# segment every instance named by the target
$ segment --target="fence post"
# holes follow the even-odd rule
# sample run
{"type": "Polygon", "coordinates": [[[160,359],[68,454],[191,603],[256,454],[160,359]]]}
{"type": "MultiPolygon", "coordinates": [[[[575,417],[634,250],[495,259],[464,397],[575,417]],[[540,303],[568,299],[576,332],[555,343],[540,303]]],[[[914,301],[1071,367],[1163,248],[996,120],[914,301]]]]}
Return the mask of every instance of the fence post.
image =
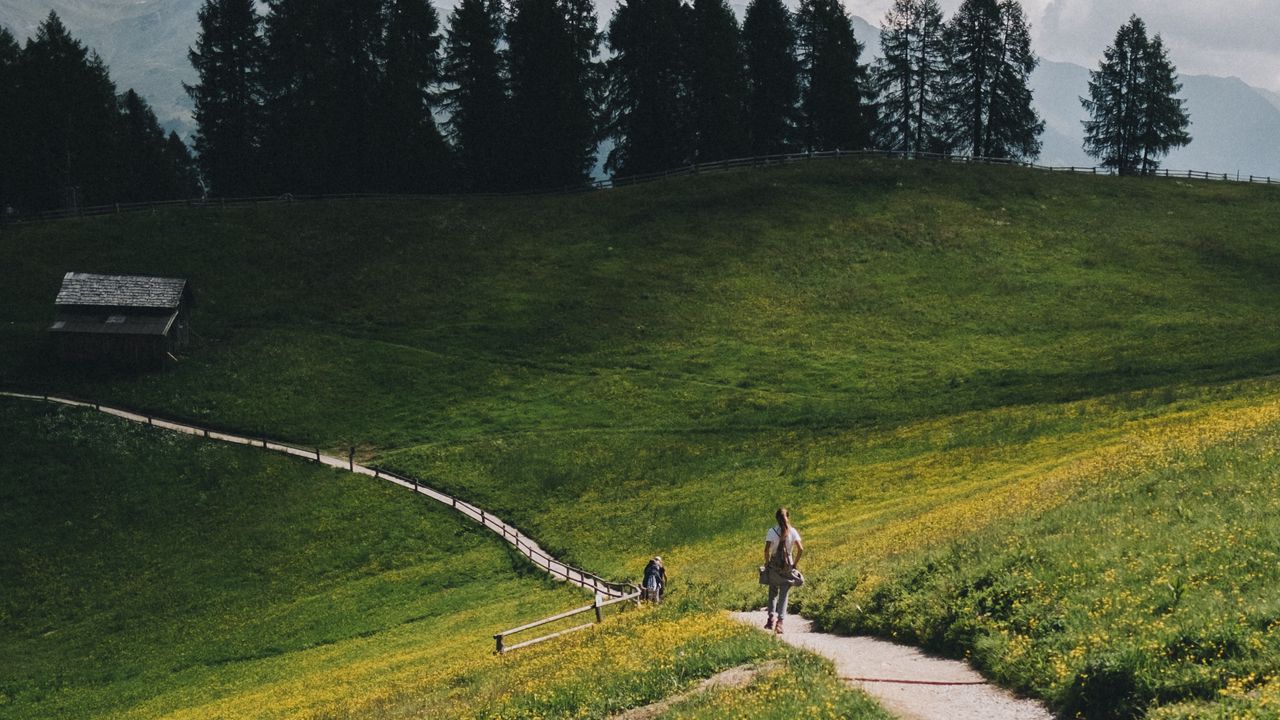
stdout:
{"type": "Polygon", "coordinates": [[[598,594],[593,602],[594,612],[595,610],[596,623],[598,624],[602,622],[602,612],[599,600],[598,594]]]}
{"type": "Polygon", "coordinates": [[[148,415],[147,418],[147,422],[149,426],[153,426],[153,421],[152,417],[148,415]]]}
{"type": "Polygon", "coordinates": [[[504,647],[503,636],[500,634],[495,635],[496,648],[496,652],[499,654],[503,653],[504,647]]]}
{"type": "MultiPolygon", "coordinates": [[[[315,451],[316,459],[317,463],[321,463],[321,454],[319,449],[317,448],[315,451]]],[[[265,448],[265,444],[264,442],[264,446],[265,448]]]]}

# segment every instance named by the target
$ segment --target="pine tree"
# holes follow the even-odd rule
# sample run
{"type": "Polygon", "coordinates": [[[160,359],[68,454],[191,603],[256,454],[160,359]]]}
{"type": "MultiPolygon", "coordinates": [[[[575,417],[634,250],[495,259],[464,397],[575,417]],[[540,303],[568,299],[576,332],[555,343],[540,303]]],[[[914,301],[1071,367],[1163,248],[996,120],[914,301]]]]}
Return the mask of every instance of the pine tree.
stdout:
{"type": "Polygon", "coordinates": [[[747,89],[741,32],[732,10],[725,0],[693,0],[690,54],[689,91],[693,106],[694,158],[698,163],[746,156],[748,150],[748,133],[746,123],[746,104],[747,89]]]}
{"type": "Polygon", "coordinates": [[[262,70],[265,46],[261,33],[262,23],[253,0],[207,0],[199,12],[200,32],[195,46],[187,54],[199,78],[195,86],[184,86],[194,103],[194,118],[198,127],[194,142],[200,165],[212,194],[221,196],[252,195],[262,191],[261,146],[264,128],[262,70]]]}
{"type": "Polygon", "coordinates": [[[0,133],[0,222],[4,221],[10,210],[15,208],[18,201],[15,195],[22,183],[20,179],[21,157],[25,151],[20,143],[24,135],[21,129],[22,116],[18,102],[18,63],[21,50],[13,35],[4,27],[0,25],[0,128],[7,128],[6,132],[0,133]]]}
{"type": "Polygon", "coordinates": [[[613,56],[609,62],[610,87],[608,133],[616,142],[605,164],[608,169],[621,176],[665,170],[690,163],[693,159],[694,129],[689,99],[690,79],[685,50],[689,31],[689,9],[678,0],[624,0],[617,7],[609,25],[608,44],[613,56]]]}
{"type": "Polygon", "coordinates": [[[434,7],[426,0],[391,0],[383,49],[385,68],[378,115],[383,127],[376,148],[382,154],[381,177],[376,171],[365,186],[401,192],[422,192],[443,190],[453,175],[449,151],[435,122],[433,113],[438,104],[435,89],[441,81],[439,21],[434,7]]]}
{"type": "Polygon", "coordinates": [[[797,15],[797,45],[802,90],[801,107],[803,145],[809,151],[821,151],[838,149],[858,150],[868,146],[874,122],[874,110],[865,97],[869,88],[868,68],[858,62],[863,47],[854,37],[851,21],[838,0],[802,0],[797,15]]]}
{"type": "Polygon", "coordinates": [[[466,188],[470,190],[493,191],[510,188],[510,182],[506,172],[508,129],[507,121],[508,103],[503,57],[500,49],[503,33],[501,0],[461,0],[449,17],[443,66],[444,79],[451,86],[444,93],[444,105],[449,111],[447,128],[456,148],[466,188]]]}
{"type": "Polygon", "coordinates": [[[877,61],[873,75],[873,84],[879,99],[880,117],[878,137],[879,144],[886,149],[914,152],[944,150],[947,55],[942,12],[936,0],[896,0],[881,27],[882,58],[877,61]]]}
{"type": "Polygon", "coordinates": [[[1190,122],[1182,100],[1175,97],[1181,86],[1159,36],[1148,39],[1145,23],[1135,15],[1119,29],[1114,44],[1105,49],[1098,71],[1090,71],[1089,98],[1080,100],[1092,118],[1085,122],[1085,152],[1123,175],[1154,172],[1159,166],[1158,159],[1175,147],[1186,145],[1192,140],[1187,132],[1190,122]]]}
{"type": "Polygon", "coordinates": [[[119,114],[115,88],[101,59],[70,35],[56,14],[51,12],[21,53],[17,67],[18,81],[17,99],[25,120],[21,128],[25,170],[22,187],[16,192],[23,207],[38,210],[112,202],[120,177],[117,166],[119,114]]]}
{"type": "Polygon", "coordinates": [[[120,178],[114,193],[114,200],[121,202],[138,202],[161,199],[169,199],[174,185],[173,178],[174,168],[170,165],[166,152],[166,138],[152,109],[133,89],[129,89],[120,98],[120,129],[117,167],[120,173],[120,178]]]}
{"type": "Polygon", "coordinates": [[[948,126],[953,146],[979,157],[1017,158],[1038,156],[1044,125],[1033,108],[1028,78],[1038,63],[1030,47],[1030,34],[1021,5],[1015,0],[965,0],[947,28],[948,44],[952,61],[948,92],[951,115],[948,126]]]}
{"type": "Polygon", "coordinates": [[[513,0],[507,25],[508,59],[510,90],[510,121],[509,155],[513,186],[524,188],[560,187],[585,183],[594,161],[600,80],[596,60],[598,40],[594,10],[590,0],[513,0]]]}
{"type": "Polygon", "coordinates": [[[376,187],[386,174],[380,145],[385,31],[390,11],[385,0],[269,0],[265,28],[267,47],[266,77],[268,130],[266,142],[275,188],[282,191],[316,193],[363,191],[376,187]]]}
{"type": "Polygon", "coordinates": [[[750,0],[743,24],[743,32],[748,80],[747,108],[751,153],[755,155],[770,155],[788,152],[795,148],[797,104],[799,97],[798,65],[795,57],[796,42],[792,16],[780,0],[750,0]]]}
{"type": "Polygon", "coordinates": [[[166,138],[164,155],[169,171],[168,176],[171,184],[166,199],[180,199],[201,197],[202,191],[198,167],[187,146],[174,130],[166,138]]]}

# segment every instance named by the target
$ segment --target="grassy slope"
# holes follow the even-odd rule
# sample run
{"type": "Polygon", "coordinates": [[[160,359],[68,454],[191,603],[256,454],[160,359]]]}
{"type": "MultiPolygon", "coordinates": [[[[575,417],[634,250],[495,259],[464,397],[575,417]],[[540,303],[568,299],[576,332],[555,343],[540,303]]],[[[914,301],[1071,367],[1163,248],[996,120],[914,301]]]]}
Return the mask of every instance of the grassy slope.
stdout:
{"type": "Polygon", "coordinates": [[[478,527],[392,486],[249,449],[229,447],[131,425],[81,410],[61,410],[0,398],[0,443],[7,465],[0,477],[0,587],[0,718],[128,718],[420,716],[470,717],[593,716],[652,701],[697,679],[744,661],[783,658],[802,683],[785,695],[790,707],[829,702],[846,717],[880,718],[869,700],[841,688],[830,667],[782,650],[762,636],[693,607],[625,615],[553,652],[527,652],[508,662],[491,656],[491,633],[520,619],[543,615],[583,602],[581,595],[538,577],[478,527]]]}
{"type": "MultiPolygon", "coordinates": [[[[1230,433],[1264,433],[1278,384],[1266,378],[1280,358],[1275,316],[1280,217],[1273,189],[1068,177],[997,168],[851,162],[715,176],[571,198],[288,206],[210,213],[170,213],[18,228],[0,240],[18,259],[0,287],[0,373],[336,448],[349,444],[500,510],[571,558],[612,575],[630,574],[645,555],[661,551],[680,578],[727,603],[746,603],[756,545],[771,506],[792,504],[814,549],[816,585],[798,598],[833,625],[874,626],[878,618],[850,618],[862,595],[914,568],[914,555],[1005,521],[1038,516],[1094,488],[1132,481],[1178,452],[1200,453],[1230,433]],[[201,303],[194,321],[205,340],[175,372],[143,378],[68,378],[42,365],[36,338],[67,257],[81,270],[153,272],[193,277],[201,303]],[[1189,449],[1169,437],[1201,438],[1189,449]]],[[[1026,674],[1010,680],[1053,698],[1058,691],[1026,674]]]]}

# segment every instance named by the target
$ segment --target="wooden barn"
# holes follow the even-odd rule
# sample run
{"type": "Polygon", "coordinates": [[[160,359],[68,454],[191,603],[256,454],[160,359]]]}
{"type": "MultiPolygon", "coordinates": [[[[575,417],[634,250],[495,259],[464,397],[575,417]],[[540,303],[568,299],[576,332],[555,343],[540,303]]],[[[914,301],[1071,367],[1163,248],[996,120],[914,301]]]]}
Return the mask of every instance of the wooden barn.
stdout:
{"type": "Polygon", "coordinates": [[[189,342],[189,309],[192,298],[188,283],[183,279],[127,275],[107,275],[67,272],[55,301],[56,317],[49,329],[56,354],[64,360],[83,362],[101,362],[142,367],[157,367],[189,342]]]}

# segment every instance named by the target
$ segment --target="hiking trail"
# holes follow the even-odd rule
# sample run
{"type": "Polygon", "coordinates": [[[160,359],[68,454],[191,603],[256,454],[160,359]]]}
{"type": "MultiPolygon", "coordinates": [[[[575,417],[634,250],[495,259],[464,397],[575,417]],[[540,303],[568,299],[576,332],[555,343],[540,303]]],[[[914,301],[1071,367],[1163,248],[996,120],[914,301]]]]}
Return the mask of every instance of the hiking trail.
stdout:
{"type": "MultiPolygon", "coordinates": [[[[814,631],[809,621],[799,616],[789,615],[779,639],[832,660],[841,679],[873,696],[886,710],[905,720],[1053,720],[1054,716],[1040,702],[1015,696],[1000,687],[991,684],[964,662],[933,657],[916,648],[870,637],[842,636],[814,631]]],[[[765,611],[730,613],[733,619],[762,629],[766,619],[765,611]]]]}

